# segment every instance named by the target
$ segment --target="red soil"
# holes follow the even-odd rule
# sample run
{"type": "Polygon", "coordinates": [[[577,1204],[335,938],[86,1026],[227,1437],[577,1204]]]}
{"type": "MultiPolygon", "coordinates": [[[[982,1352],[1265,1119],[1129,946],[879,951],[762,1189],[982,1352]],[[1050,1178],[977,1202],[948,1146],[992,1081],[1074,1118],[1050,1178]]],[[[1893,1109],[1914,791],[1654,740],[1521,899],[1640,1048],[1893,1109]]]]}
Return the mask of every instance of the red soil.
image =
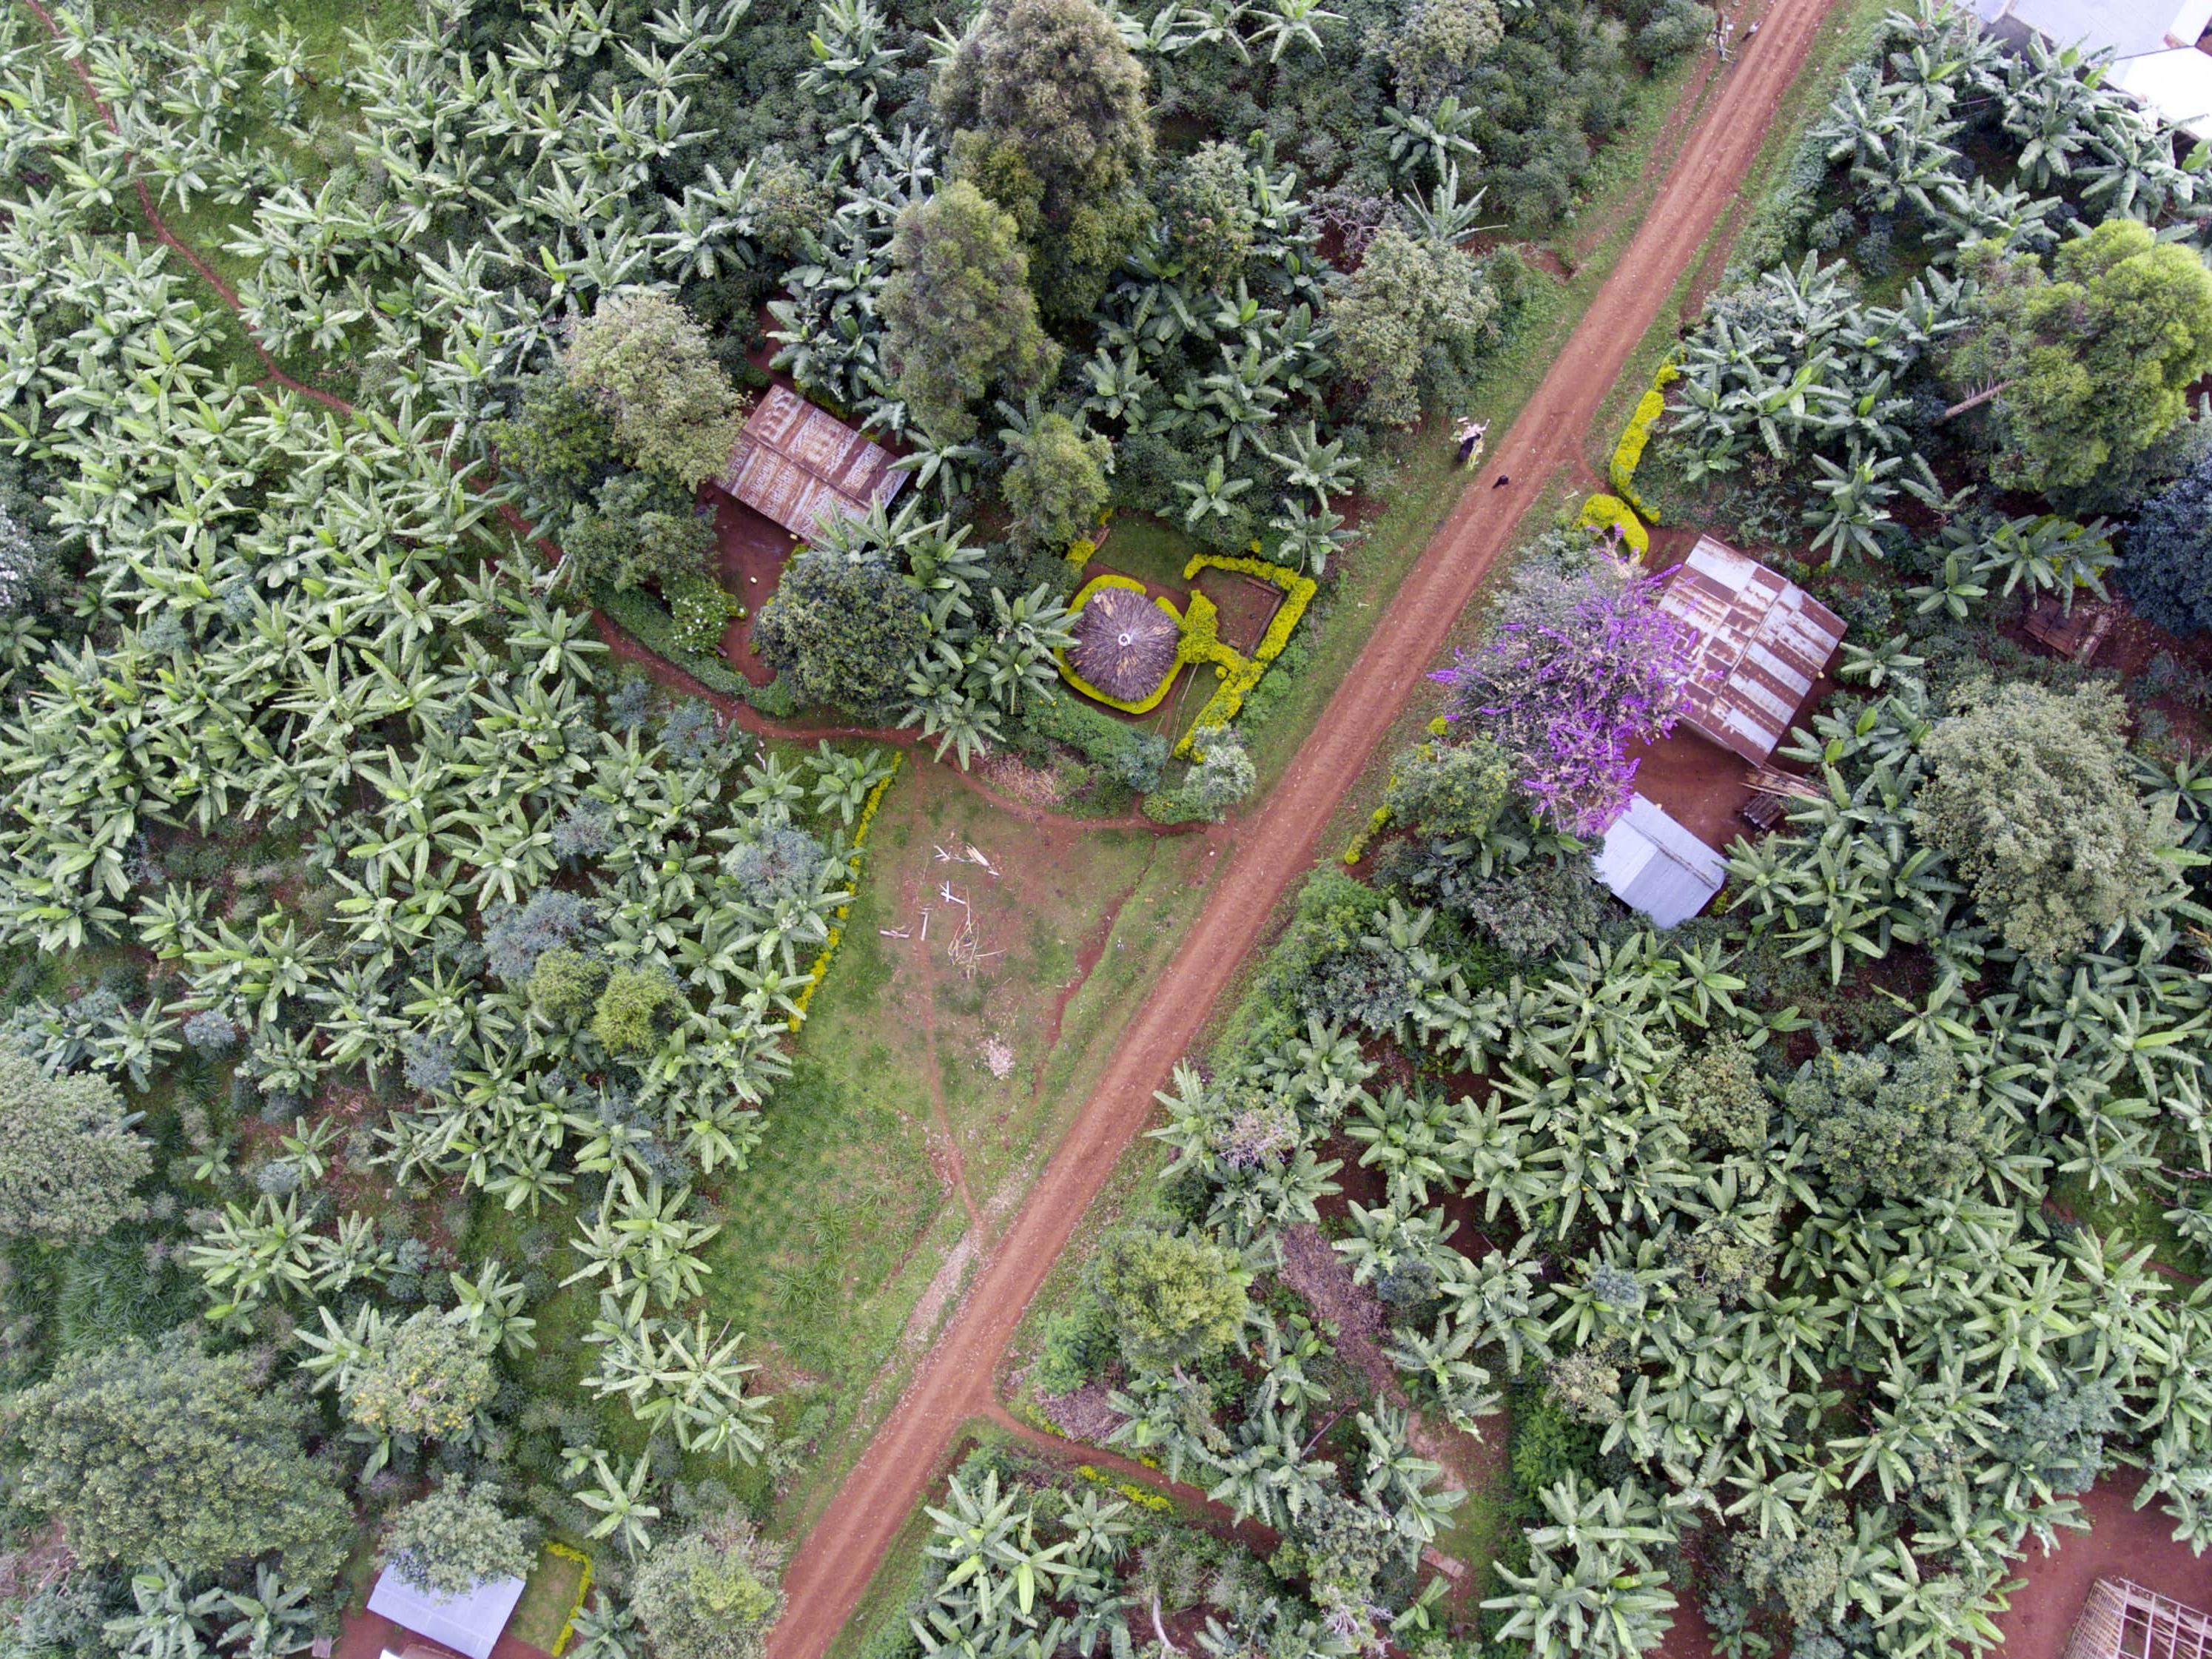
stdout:
{"type": "Polygon", "coordinates": [[[2019,1568],[2027,1584],[2013,1596],[2009,1611],[1997,1618],[2005,1659],[2057,1659],[2094,1580],[2100,1576],[2122,1577],[2197,1608],[2212,1611],[2212,1558],[2198,1557],[2170,1536],[2174,1523],[2155,1503],[2138,1511],[2131,1507],[2136,1483],[2130,1474],[2107,1477],[2081,1501],[2092,1528],[2087,1533],[2062,1532],[2057,1549],[2049,1557],[2032,1555],[2019,1568]]]}
{"type": "Polygon", "coordinates": [[[1200,571],[1195,586],[1218,609],[1218,635],[1224,643],[1249,656],[1257,646],[1285,596],[1273,585],[1244,575],[1209,567],[1200,571]]]}
{"type": "Polygon", "coordinates": [[[1522,515],[1550,474],[1579,463],[1581,444],[1632,352],[1717,219],[1732,204],[1785,89],[1798,75],[1833,0],[1781,0],[1691,136],[1626,254],[1510,434],[1405,581],[1294,765],[1264,807],[1239,823],[1233,857],[1218,862],[1201,915],[1136,1018],[1039,1182],[890,1416],[798,1550],[785,1579],[790,1607],[769,1642],[774,1659],[818,1659],[841,1630],[917,1498],[931,1485],[965,1419],[993,1411],[992,1376],[1026,1308],[1127,1145],[1152,1116],[1152,1092],[1193,1042],[1286,890],[1313,863],[1323,828],[1498,558],[1514,543],[1522,515]],[[1489,484],[1510,475],[1519,487],[1502,495],[1489,484]]]}
{"type": "Polygon", "coordinates": [[[716,541],[713,570],[722,585],[749,610],[747,617],[732,621],[723,637],[722,652],[732,668],[756,686],[768,684],[776,672],[752,652],[751,631],[763,607],[777,589],[786,563],[796,544],[793,536],[763,514],[709,485],[702,489],[702,501],[714,507],[716,541]]]}
{"type": "Polygon", "coordinates": [[[1666,739],[1631,750],[1638,765],[1633,787],[1670,815],[1708,846],[1723,852],[1738,835],[1753,834],[1752,826],[1738,815],[1753,794],[1747,782],[1753,769],[1745,761],[1681,724],[1666,739]]]}

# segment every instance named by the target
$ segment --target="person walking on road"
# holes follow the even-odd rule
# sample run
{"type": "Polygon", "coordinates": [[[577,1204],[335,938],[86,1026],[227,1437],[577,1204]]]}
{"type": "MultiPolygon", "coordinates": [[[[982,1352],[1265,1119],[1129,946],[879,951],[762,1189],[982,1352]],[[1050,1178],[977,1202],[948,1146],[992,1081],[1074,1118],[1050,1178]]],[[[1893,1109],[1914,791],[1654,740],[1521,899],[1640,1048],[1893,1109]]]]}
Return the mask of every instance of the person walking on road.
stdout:
{"type": "Polygon", "coordinates": [[[1462,420],[1455,428],[1455,435],[1458,440],[1457,462],[1463,467],[1470,465],[1486,435],[1486,424],[1469,417],[1462,420]]]}
{"type": "Polygon", "coordinates": [[[1505,487],[1510,482],[1510,475],[1500,474],[1493,482],[1492,488],[1494,489],[1505,487]]]}

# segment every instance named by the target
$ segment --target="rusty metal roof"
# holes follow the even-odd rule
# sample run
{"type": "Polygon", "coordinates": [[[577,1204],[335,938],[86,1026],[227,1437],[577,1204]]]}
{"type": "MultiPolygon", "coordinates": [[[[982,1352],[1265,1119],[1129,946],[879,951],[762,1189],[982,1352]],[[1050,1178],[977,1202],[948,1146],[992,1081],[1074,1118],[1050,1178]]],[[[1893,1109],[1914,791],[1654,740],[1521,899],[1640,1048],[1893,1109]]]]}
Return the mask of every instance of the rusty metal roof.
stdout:
{"type": "Polygon", "coordinates": [[[1683,718],[1694,730],[1751,763],[1764,763],[1784,735],[1841,642],[1845,625],[1832,611],[1779,574],[1708,535],[1701,538],[1662,592],[1660,607],[1691,625],[1700,637],[1692,682],[1684,694],[1683,718]]]}
{"type": "Polygon", "coordinates": [[[717,483],[720,489],[803,538],[813,536],[824,514],[860,517],[877,501],[889,502],[908,476],[893,469],[888,451],[780,385],[771,389],[750,415],[717,483]]]}

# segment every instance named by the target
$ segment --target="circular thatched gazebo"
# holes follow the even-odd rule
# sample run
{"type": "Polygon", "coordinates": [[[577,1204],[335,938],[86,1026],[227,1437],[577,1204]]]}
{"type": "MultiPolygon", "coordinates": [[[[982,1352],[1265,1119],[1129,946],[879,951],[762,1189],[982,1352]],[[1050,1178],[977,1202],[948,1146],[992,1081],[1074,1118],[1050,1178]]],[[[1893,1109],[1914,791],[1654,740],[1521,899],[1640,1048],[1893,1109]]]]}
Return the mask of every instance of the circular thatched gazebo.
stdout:
{"type": "Polygon", "coordinates": [[[1102,586],[1085,601],[1073,626],[1074,641],[1067,659],[1085,683],[1119,703],[1141,703],[1163,684],[1176,668],[1181,632],[1176,618],[1144,592],[1117,586],[1102,586]]]}

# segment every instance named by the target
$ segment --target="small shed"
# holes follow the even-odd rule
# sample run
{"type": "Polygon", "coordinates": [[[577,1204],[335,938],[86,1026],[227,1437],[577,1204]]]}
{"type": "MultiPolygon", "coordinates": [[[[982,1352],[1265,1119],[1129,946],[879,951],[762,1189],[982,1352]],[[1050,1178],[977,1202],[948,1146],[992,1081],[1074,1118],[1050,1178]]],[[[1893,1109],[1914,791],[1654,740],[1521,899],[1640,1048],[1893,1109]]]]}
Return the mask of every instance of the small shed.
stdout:
{"type": "Polygon", "coordinates": [[[813,537],[825,515],[861,517],[876,503],[890,501],[906,481],[907,473],[894,470],[890,452],[784,386],[772,388],[749,416],[716,487],[802,538],[813,537]]]}
{"type": "Polygon", "coordinates": [[[483,1582],[459,1597],[442,1599],[410,1583],[390,1564],[380,1573],[367,1601],[368,1611],[469,1659],[489,1659],[523,1593],[526,1581],[519,1577],[483,1582]]]}
{"type": "Polygon", "coordinates": [[[1776,572],[1709,536],[1704,536],[1662,589],[1658,605],[1696,630],[1698,641],[1681,718],[1700,734],[1753,764],[1764,763],[1788,730],[1842,641],[1845,626],[1837,615],[1776,572]]]}
{"type": "Polygon", "coordinates": [[[1725,859],[1650,800],[1636,793],[1625,813],[1608,829],[1593,861],[1594,873],[1618,898],[1661,927],[1672,927],[1698,914],[1726,882],[1725,859]]]}

